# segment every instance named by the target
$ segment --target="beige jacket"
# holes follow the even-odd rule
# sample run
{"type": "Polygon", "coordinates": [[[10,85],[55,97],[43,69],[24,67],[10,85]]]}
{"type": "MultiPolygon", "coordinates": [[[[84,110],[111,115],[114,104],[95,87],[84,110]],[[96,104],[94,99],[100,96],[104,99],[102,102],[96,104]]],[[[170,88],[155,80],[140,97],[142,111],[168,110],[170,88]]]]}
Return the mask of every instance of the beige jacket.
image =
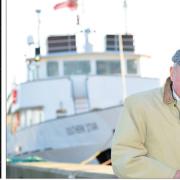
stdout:
{"type": "Polygon", "coordinates": [[[175,101],[172,96],[171,83],[170,78],[168,78],[164,88],[160,88],[130,96],[126,99],[123,111],[120,119],[117,125],[112,143],[112,152],[111,156],[112,160],[112,166],[115,173],[118,177],[125,178],[172,178],[175,174],[176,170],[180,169],[180,102],[175,101]]]}

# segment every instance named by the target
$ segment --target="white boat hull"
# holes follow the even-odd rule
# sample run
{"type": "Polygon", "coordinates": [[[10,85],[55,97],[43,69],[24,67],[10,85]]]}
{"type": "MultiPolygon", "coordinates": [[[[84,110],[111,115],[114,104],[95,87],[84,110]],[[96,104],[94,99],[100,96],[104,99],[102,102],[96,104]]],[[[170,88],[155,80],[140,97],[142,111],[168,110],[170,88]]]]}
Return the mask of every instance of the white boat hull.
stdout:
{"type": "Polygon", "coordinates": [[[46,121],[37,125],[27,128],[21,130],[9,138],[7,145],[8,152],[6,153],[10,156],[13,155],[17,155],[23,157],[31,156],[32,155],[36,155],[50,161],[65,162],[72,162],[79,163],[87,159],[97,153],[106,149],[110,148],[112,138],[116,123],[119,117],[121,110],[122,106],[118,106],[114,107],[101,110],[97,110],[85,113],[83,113],[71,116],[63,117],[57,119],[51,120],[46,121]]]}

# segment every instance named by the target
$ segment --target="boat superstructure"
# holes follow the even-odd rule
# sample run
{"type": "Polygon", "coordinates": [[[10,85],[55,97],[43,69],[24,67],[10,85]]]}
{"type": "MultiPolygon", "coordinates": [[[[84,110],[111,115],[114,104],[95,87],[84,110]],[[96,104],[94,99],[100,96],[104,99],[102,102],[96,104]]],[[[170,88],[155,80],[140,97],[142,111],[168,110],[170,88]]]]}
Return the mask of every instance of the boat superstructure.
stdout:
{"type": "Polygon", "coordinates": [[[115,127],[123,106],[123,88],[122,79],[125,78],[127,94],[128,95],[158,87],[159,85],[159,79],[154,78],[142,77],[141,70],[141,62],[149,59],[149,56],[136,54],[135,51],[133,35],[129,34],[122,35],[123,51],[120,51],[119,34],[106,34],[103,38],[104,49],[101,51],[96,51],[88,39],[89,29],[84,30],[84,46],[78,46],[79,43],[77,34],[49,35],[46,40],[46,54],[40,54],[40,48],[35,48],[35,56],[27,59],[27,68],[28,74],[27,81],[16,86],[9,97],[8,102],[7,152],[8,156],[16,155],[24,157],[30,155],[37,155],[51,161],[72,162],[83,162],[87,159],[95,154],[99,163],[108,160],[111,141],[115,127]],[[125,60],[125,76],[123,77],[121,71],[121,53],[123,53],[125,60]],[[106,152],[102,159],[100,156],[100,152],[106,152]]]}

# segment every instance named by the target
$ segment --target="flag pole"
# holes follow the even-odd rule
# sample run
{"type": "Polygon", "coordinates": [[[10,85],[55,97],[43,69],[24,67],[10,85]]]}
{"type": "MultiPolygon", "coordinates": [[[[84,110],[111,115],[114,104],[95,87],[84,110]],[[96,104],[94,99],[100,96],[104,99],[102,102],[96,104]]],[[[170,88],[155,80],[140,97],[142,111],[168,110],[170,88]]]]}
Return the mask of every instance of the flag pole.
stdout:
{"type": "Polygon", "coordinates": [[[38,42],[37,43],[38,47],[40,47],[40,16],[41,10],[39,9],[36,10],[38,22],[37,29],[37,38],[38,42]]]}
{"type": "Polygon", "coordinates": [[[123,50],[123,43],[122,36],[120,33],[119,38],[119,45],[120,61],[121,76],[122,90],[122,101],[124,104],[125,98],[127,97],[127,93],[126,78],[126,64],[125,60],[126,61],[123,50]]]}
{"type": "Polygon", "coordinates": [[[40,16],[41,10],[39,9],[36,10],[37,16],[38,23],[37,21],[38,25],[37,23],[37,41],[38,39],[37,43],[37,47],[35,51],[36,51],[35,54],[36,68],[36,78],[39,79],[39,63],[41,54],[40,50],[41,52],[40,47],[40,22],[41,24],[40,20],[40,16]]]}
{"type": "Polygon", "coordinates": [[[124,20],[125,32],[127,35],[128,30],[127,17],[127,2],[128,1],[124,0],[123,4],[124,12],[124,20]]]}
{"type": "MultiPolygon", "coordinates": [[[[123,49],[123,41],[121,33],[119,36],[119,45],[120,61],[120,65],[121,75],[122,91],[122,103],[124,103],[125,99],[127,96],[127,91],[126,76],[126,60],[123,49]]],[[[127,18],[126,20],[127,14],[126,16],[127,10],[127,4],[126,0],[124,0],[123,7],[124,7],[125,19],[125,33],[127,33],[127,18]]]]}

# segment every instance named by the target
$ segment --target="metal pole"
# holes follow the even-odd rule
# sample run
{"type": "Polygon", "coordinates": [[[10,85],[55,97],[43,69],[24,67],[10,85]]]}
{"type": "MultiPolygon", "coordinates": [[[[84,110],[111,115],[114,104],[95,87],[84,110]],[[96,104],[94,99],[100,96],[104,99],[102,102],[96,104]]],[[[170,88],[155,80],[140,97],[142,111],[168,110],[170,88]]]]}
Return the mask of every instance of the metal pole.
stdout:
{"type": "Polygon", "coordinates": [[[125,0],[124,1],[123,5],[124,9],[124,19],[125,33],[127,34],[128,29],[127,22],[127,1],[125,0]]]}
{"type": "MultiPolygon", "coordinates": [[[[127,96],[127,92],[126,77],[126,60],[123,49],[123,41],[121,33],[119,36],[119,45],[120,61],[121,76],[122,82],[121,80],[122,84],[122,101],[124,104],[125,99],[127,96]]],[[[124,10],[124,19],[125,33],[127,33],[127,4],[126,0],[124,0],[123,4],[124,10]]]]}
{"type": "MultiPolygon", "coordinates": [[[[37,44],[38,48],[40,48],[40,16],[41,10],[39,9],[36,10],[38,22],[37,31],[37,41],[38,39],[37,44]]],[[[36,79],[39,79],[39,62],[36,62],[36,79]]]]}
{"type": "Polygon", "coordinates": [[[39,48],[40,46],[40,16],[41,10],[39,9],[36,10],[38,20],[37,33],[37,37],[38,41],[37,44],[39,48]]]}
{"type": "Polygon", "coordinates": [[[126,80],[126,76],[125,78],[126,74],[126,64],[125,60],[126,61],[123,50],[123,46],[122,35],[119,35],[119,46],[120,60],[120,64],[121,74],[122,82],[121,80],[122,84],[122,100],[124,104],[125,98],[127,97],[127,93],[126,80]]]}

